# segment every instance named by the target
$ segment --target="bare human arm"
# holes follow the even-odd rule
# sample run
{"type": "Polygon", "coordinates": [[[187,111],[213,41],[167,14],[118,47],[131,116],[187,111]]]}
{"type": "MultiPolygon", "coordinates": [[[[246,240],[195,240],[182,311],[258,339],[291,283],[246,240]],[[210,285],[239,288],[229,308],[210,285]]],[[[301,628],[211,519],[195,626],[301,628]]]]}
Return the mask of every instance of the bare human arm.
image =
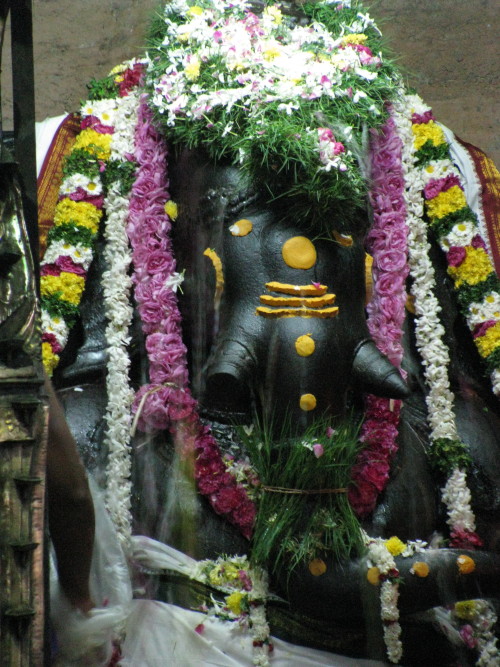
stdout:
{"type": "Polygon", "coordinates": [[[57,569],[62,590],[71,604],[86,614],[94,605],[89,591],[89,577],[94,539],[95,521],[93,504],[84,467],[79,457],[75,441],[68,427],[63,410],[56,396],[50,380],[46,378],[45,387],[49,397],[49,419],[47,465],[48,511],[50,533],[57,559],[57,569]]]}

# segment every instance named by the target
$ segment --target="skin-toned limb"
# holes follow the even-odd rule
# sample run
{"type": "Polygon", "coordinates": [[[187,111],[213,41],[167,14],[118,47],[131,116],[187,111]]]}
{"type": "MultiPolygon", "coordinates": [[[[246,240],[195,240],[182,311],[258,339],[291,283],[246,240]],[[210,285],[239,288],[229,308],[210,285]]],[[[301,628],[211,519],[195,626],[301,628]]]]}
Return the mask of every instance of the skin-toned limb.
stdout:
{"type": "Polygon", "coordinates": [[[46,378],[45,385],[49,398],[49,428],[47,462],[47,477],[49,528],[57,559],[57,568],[61,587],[70,603],[85,613],[94,606],[89,589],[89,577],[94,539],[95,521],[93,504],[84,467],[79,457],[74,439],[67,425],[63,410],[56,396],[50,381],[46,378]]]}

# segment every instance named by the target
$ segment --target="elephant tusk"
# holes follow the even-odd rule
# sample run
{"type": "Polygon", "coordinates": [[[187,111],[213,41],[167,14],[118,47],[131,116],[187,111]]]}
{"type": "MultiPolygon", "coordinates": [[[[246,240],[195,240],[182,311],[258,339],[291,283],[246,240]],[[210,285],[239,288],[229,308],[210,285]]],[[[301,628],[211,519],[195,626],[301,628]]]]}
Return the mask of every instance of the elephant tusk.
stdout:
{"type": "Polygon", "coordinates": [[[352,367],[352,376],[356,384],[360,386],[365,392],[372,393],[381,397],[402,399],[407,398],[410,394],[410,390],[397,369],[391,363],[377,348],[374,342],[370,339],[365,339],[359,343],[355,351],[352,367]]]}

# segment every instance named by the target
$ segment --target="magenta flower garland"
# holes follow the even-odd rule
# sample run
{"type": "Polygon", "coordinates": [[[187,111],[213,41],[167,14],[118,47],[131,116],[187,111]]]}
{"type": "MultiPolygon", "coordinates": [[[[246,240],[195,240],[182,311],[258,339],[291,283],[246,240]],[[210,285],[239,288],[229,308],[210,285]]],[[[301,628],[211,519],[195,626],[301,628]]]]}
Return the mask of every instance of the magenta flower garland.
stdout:
{"type": "MultiPolygon", "coordinates": [[[[406,210],[403,194],[404,180],[402,165],[402,145],[395,129],[394,121],[390,117],[380,133],[372,132],[371,150],[372,180],[370,199],[373,208],[374,222],[367,238],[367,249],[373,256],[373,297],[368,307],[368,327],[371,335],[378,348],[396,367],[400,369],[403,353],[401,342],[406,300],[405,280],[408,274],[407,251],[407,229],[405,224],[406,210]]],[[[378,496],[384,489],[389,479],[391,459],[397,450],[398,427],[401,402],[370,395],[365,398],[365,417],[360,438],[366,447],[360,453],[352,471],[352,484],[349,489],[349,500],[358,516],[365,516],[374,510],[378,496]]]]}
{"type": "Polygon", "coordinates": [[[223,515],[240,530],[245,537],[250,538],[255,517],[255,506],[244,489],[227,470],[216,442],[208,428],[201,424],[197,412],[197,405],[189,390],[186,351],[181,334],[181,318],[175,292],[178,277],[170,238],[171,222],[165,211],[168,183],[166,168],[167,162],[167,150],[164,141],[151,124],[151,113],[143,99],[140,107],[136,132],[135,158],[139,166],[131,197],[128,232],[133,251],[135,296],[144,331],[149,364],[150,383],[140,389],[135,398],[134,411],[140,410],[138,424],[142,431],[168,428],[173,434],[182,432],[183,456],[194,456],[194,472],[200,493],[206,496],[216,512],[223,515]]]}

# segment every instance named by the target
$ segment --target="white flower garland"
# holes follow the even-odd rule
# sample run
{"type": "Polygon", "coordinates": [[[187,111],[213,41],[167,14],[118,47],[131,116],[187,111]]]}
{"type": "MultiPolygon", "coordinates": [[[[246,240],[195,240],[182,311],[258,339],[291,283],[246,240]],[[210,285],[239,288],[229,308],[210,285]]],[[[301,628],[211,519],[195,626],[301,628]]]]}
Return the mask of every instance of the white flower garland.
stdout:
{"type": "Polygon", "coordinates": [[[477,646],[480,656],[476,664],[479,667],[491,667],[500,665],[500,653],[497,646],[497,639],[494,633],[494,628],[497,621],[497,617],[492,604],[485,600],[479,600],[475,602],[477,614],[476,614],[473,625],[475,631],[477,642],[477,646]]]}
{"type": "MultiPolygon", "coordinates": [[[[127,552],[130,543],[132,519],[130,514],[131,482],[130,438],[131,428],[131,409],[134,393],[130,385],[128,375],[130,360],[127,348],[130,342],[129,329],[131,325],[133,310],[130,302],[132,282],[128,272],[131,260],[126,229],[128,214],[129,197],[125,197],[119,192],[120,184],[118,180],[110,186],[104,203],[107,214],[105,232],[106,246],[104,254],[108,268],[103,275],[104,302],[108,321],[106,336],[108,348],[107,386],[108,402],[105,418],[107,427],[104,443],[108,451],[106,504],[122,545],[127,552]]],[[[134,136],[139,98],[137,92],[131,92],[127,97],[118,98],[114,119],[115,130],[111,144],[111,159],[125,160],[127,155],[134,154],[134,136]]]]}
{"type": "MultiPolygon", "coordinates": [[[[443,340],[444,330],[438,317],[440,307],[434,293],[435,285],[435,274],[428,252],[430,247],[427,241],[427,228],[423,218],[424,212],[422,191],[429,178],[438,178],[443,174],[454,174],[460,177],[460,173],[449,160],[434,161],[432,175],[415,166],[415,152],[411,124],[412,113],[424,113],[430,109],[417,95],[405,95],[402,90],[398,100],[394,105],[394,118],[398,132],[403,144],[403,164],[406,185],[405,196],[407,215],[410,274],[413,279],[412,293],[415,299],[415,310],[417,317],[415,328],[417,347],[422,358],[425,378],[429,391],[427,398],[428,420],[431,431],[431,441],[440,438],[458,439],[453,406],[454,396],[450,388],[448,374],[449,352],[443,340]]],[[[476,529],[475,518],[471,505],[471,494],[467,485],[465,472],[457,468],[453,468],[442,491],[442,500],[447,508],[448,517],[447,522],[450,528],[472,532],[476,529]]],[[[496,624],[496,615],[491,605],[485,601],[480,601],[483,613],[476,626],[480,656],[476,665],[487,666],[500,663],[500,654],[496,645],[496,638],[490,629],[496,624]]],[[[455,239],[445,237],[440,244],[454,243],[455,239]]]]}
{"type": "Polygon", "coordinates": [[[381,618],[384,628],[384,639],[389,660],[396,664],[402,659],[403,649],[401,638],[401,627],[399,621],[399,611],[398,607],[399,593],[399,571],[394,557],[390,550],[391,542],[395,540],[400,545],[401,549],[394,552],[403,557],[410,557],[417,553],[424,552],[427,544],[419,540],[402,543],[396,537],[389,540],[382,538],[373,538],[363,531],[363,539],[368,552],[367,559],[367,566],[377,568],[382,582],[380,592],[381,618]]]}
{"type": "MultiPolygon", "coordinates": [[[[443,340],[444,330],[438,316],[441,309],[435,294],[435,271],[429,256],[430,245],[427,240],[427,227],[423,218],[424,212],[422,191],[425,185],[423,170],[415,167],[415,153],[411,122],[412,112],[425,112],[428,108],[417,95],[406,95],[402,92],[394,106],[394,120],[403,145],[403,168],[405,176],[405,198],[407,209],[407,216],[410,275],[413,279],[412,292],[415,299],[415,310],[416,314],[415,331],[417,347],[422,358],[425,379],[429,391],[426,399],[431,442],[441,438],[458,439],[454,410],[454,395],[450,388],[448,375],[449,351],[443,340]]],[[[470,504],[470,494],[464,493],[465,475],[456,467],[452,472],[442,492],[442,498],[447,507],[448,517],[447,521],[450,527],[465,526],[471,531],[475,531],[475,519],[470,504]]]]}
{"type": "Polygon", "coordinates": [[[252,639],[253,649],[253,664],[259,667],[269,667],[269,652],[273,649],[270,640],[270,628],[266,618],[265,604],[269,596],[267,574],[263,569],[255,567],[251,567],[246,556],[220,557],[216,560],[206,560],[197,562],[189,573],[190,578],[216,588],[226,594],[226,604],[219,602],[212,597],[212,605],[207,611],[208,617],[214,616],[223,620],[238,621],[242,627],[249,627],[252,639]],[[236,606],[238,610],[232,609],[231,597],[237,596],[236,606]],[[244,602],[247,608],[248,612],[243,612],[240,606],[244,602]]]}

